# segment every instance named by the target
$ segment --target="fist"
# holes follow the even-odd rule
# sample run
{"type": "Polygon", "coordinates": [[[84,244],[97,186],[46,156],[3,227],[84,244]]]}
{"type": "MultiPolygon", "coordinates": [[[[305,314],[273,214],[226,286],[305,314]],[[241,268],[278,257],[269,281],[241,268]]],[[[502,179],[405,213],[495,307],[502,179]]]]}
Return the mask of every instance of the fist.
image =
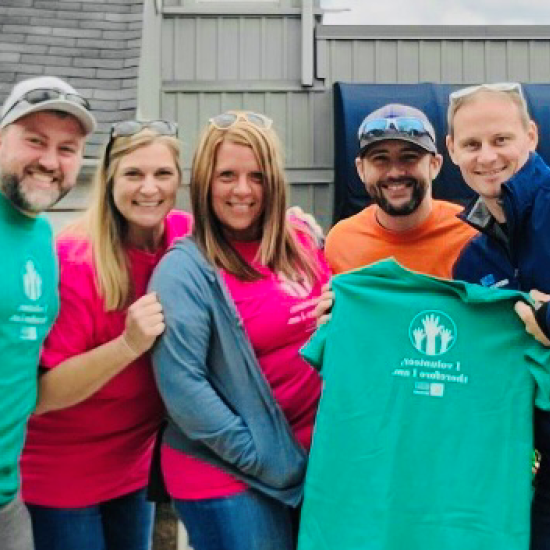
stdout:
{"type": "Polygon", "coordinates": [[[130,348],[139,356],[150,349],[158,336],[163,332],[165,327],[163,314],[161,305],[157,298],[156,293],[153,292],[145,295],[134,302],[128,309],[125,322],[125,328],[122,336],[130,348]]]}

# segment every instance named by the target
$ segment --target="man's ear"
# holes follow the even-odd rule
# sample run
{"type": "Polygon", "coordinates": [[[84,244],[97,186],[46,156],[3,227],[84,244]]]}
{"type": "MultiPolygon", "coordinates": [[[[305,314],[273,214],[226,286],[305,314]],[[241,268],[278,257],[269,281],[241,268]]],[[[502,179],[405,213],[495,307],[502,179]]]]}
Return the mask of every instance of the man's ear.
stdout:
{"type": "Polygon", "coordinates": [[[535,122],[531,120],[530,119],[529,124],[528,133],[531,146],[530,147],[531,152],[532,151],[536,151],[535,150],[538,144],[539,139],[539,135],[538,128],[535,122]]]}
{"type": "Polygon", "coordinates": [[[355,163],[357,171],[359,177],[363,183],[365,182],[363,170],[363,159],[359,156],[355,158],[355,163]]]}
{"type": "Polygon", "coordinates": [[[449,135],[447,135],[446,138],[446,146],[450,157],[453,163],[456,165],[458,164],[455,159],[455,155],[454,142],[453,138],[449,135]]]}
{"type": "Polygon", "coordinates": [[[442,155],[438,154],[431,154],[430,156],[431,180],[433,181],[438,175],[442,167],[443,162],[443,158],[442,155]]]}

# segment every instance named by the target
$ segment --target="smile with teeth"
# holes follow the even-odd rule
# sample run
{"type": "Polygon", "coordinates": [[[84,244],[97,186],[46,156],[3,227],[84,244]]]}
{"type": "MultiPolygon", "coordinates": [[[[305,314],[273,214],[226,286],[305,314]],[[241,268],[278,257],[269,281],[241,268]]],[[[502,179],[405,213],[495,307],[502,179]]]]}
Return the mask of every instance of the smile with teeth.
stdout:
{"type": "Polygon", "coordinates": [[[393,181],[387,182],[387,181],[380,184],[381,188],[390,192],[396,192],[403,191],[409,189],[416,183],[412,180],[408,179],[409,180],[393,181]]]}
{"type": "Polygon", "coordinates": [[[254,203],[242,203],[228,202],[227,205],[233,209],[239,211],[246,211],[250,209],[254,206],[254,203]]]}
{"type": "Polygon", "coordinates": [[[49,185],[55,182],[56,178],[51,174],[45,173],[41,171],[30,170],[26,172],[28,176],[40,184],[49,185]]]}
{"type": "Polygon", "coordinates": [[[163,201],[161,200],[156,200],[152,201],[151,200],[147,201],[133,201],[133,205],[134,204],[141,207],[147,208],[151,208],[159,206],[163,201]]]}
{"type": "Polygon", "coordinates": [[[489,177],[496,175],[502,172],[505,168],[506,167],[501,167],[503,168],[499,168],[490,170],[479,170],[475,172],[477,175],[489,177]]]}

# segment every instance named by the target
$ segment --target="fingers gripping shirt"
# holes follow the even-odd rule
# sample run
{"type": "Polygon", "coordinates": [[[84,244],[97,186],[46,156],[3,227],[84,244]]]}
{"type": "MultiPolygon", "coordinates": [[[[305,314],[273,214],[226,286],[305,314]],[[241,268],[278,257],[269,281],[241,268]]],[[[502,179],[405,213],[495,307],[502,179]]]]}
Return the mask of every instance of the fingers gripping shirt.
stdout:
{"type": "Polygon", "coordinates": [[[367,547],[371,550],[473,550],[527,550],[529,546],[533,404],[549,409],[549,351],[538,345],[525,331],[512,306],[522,295],[516,292],[491,289],[414,274],[389,260],[332,279],[336,297],[331,321],[319,329],[301,352],[308,361],[320,369],[325,383],[317,418],[306,481],[298,550],[325,548],[354,549],[367,547]]]}

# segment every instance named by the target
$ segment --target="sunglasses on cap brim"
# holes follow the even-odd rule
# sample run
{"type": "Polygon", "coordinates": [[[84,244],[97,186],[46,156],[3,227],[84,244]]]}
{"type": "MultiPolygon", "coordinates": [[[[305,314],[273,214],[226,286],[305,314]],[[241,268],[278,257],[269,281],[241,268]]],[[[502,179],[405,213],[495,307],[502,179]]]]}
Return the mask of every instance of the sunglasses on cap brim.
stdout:
{"type": "Polygon", "coordinates": [[[37,88],[26,93],[16,100],[7,111],[3,114],[2,119],[3,119],[17,106],[23,102],[25,102],[31,105],[36,105],[54,100],[62,99],[84,108],[89,111],[90,109],[90,103],[83,97],[74,93],[68,93],[57,89],[41,88],[37,88]]]}

